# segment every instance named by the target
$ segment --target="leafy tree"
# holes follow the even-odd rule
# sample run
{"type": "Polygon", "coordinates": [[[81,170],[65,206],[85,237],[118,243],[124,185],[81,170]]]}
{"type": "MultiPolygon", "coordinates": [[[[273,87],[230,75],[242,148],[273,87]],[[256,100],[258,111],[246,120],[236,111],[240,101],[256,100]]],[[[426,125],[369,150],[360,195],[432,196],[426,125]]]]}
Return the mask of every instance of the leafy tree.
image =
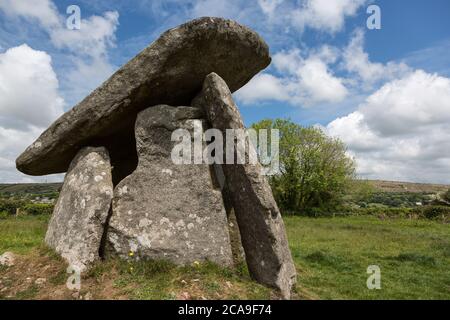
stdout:
{"type": "MultiPolygon", "coordinates": [[[[321,209],[331,209],[339,204],[346,190],[350,185],[355,176],[355,167],[354,160],[346,155],[346,147],[341,141],[335,138],[328,137],[321,129],[313,127],[303,127],[289,120],[280,119],[260,121],[251,127],[257,131],[261,129],[278,129],[280,133],[279,155],[280,159],[280,173],[268,178],[278,204],[283,211],[298,212],[306,212],[321,209]]],[[[270,141],[270,132],[268,136],[270,141]]]]}

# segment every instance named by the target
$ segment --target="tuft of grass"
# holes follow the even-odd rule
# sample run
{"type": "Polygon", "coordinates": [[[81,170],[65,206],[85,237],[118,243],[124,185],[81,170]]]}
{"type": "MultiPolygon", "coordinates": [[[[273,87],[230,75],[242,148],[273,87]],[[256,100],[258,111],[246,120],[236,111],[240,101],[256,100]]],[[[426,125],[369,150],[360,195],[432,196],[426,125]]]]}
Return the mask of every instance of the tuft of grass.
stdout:
{"type": "Polygon", "coordinates": [[[34,298],[35,298],[39,291],[38,285],[37,287],[35,284],[32,285],[26,289],[17,293],[15,297],[15,299],[22,300],[30,300],[34,298]]]}

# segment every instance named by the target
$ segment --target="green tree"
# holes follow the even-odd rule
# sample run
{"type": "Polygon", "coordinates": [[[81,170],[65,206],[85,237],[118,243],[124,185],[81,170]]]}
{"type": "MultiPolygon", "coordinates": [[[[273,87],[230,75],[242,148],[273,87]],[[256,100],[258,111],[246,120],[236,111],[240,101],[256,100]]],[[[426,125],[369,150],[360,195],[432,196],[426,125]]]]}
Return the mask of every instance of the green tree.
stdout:
{"type": "Polygon", "coordinates": [[[346,147],[341,141],[335,138],[328,137],[321,129],[313,127],[303,127],[289,120],[279,119],[272,120],[268,119],[254,124],[252,128],[259,132],[260,129],[278,129],[280,133],[279,155],[280,159],[280,174],[268,177],[277,203],[284,212],[308,212],[319,209],[326,210],[334,208],[341,202],[342,198],[355,176],[355,165],[354,160],[346,155],[346,147]]]}

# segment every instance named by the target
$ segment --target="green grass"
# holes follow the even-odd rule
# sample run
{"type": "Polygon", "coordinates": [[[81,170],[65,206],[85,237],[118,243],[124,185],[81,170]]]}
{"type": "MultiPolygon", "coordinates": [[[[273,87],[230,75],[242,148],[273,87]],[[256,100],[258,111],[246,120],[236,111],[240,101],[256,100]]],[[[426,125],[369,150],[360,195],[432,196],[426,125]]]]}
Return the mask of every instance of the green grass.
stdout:
{"type": "Polygon", "coordinates": [[[125,289],[129,297],[133,299],[158,299],[162,300],[171,299],[176,299],[180,297],[180,293],[187,292],[192,299],[200,299],[204,298],[213,299],[270,299],[270,293],[269,289],[252,281],[247,274],[242,274],[230,269],[221,267],[211,263],[205,263],[194,265],[180,267],[164,261],[127,262],[123,261],[116,261],[116,268],[118,265],[119,275],[116,281],[116,285],[125,289]]]}
{"type": "Polygon", "coordinates": [[[29,216],[24,216],[22,217],[13,217],[0,220],[0,254],[6,251],[11,251],[18,254],[26,254],[31,250],[41,245],[46,231],[49,216],[39,216],[35,217],[29,216]]]}
{"type": "Polygon", "coordinates": [[[285,219],[291,250],[296,264],[299,270],[299,286],[321,299],[450,299],[450,225],[432,221],[399,219],[380,220],[375,217],[301,218],[303,217],[289,217],[285,219]],[[381,290],[368,290],[366,284],[368,274],[366,273],[368,265],[378,265],[381,269],[381,290]]]}
{"type": "MultiPolygon", "coordinates": [[[[450,299],[450,226],[441,222],[428,220],[388,219],[382,220],[373,216],[347,216],[331,218],[286,217],[285,221],[292,254],[299,273],[297,291],[300,297],[323,299],[450,299]],[[366,268],[370,265],[378,265],[381,269],[381,290],[368,290],[366,284],[368,276],[366,268]]],[[[189,298],[196,299],[208,298],[245,299],[267,299],[271,297],[270,290],[252,281],[244,265],[234,270],[207,263],[183,267],[179,267],[165,261],[131,262],[113,259],[98,263],[86,276],[92,290],[98,287],[101,292],[106,279],[112,279],[114,290],[121,296],[134,299],[176,299],[186,292],[189,298]]],[[[0,220],[0,253],[11,251],[31,257],[35,249],[51,261],[59,259],[49,250],[43,250],[42,245],[48,217],[22,217],[0,220]]],[[[49,285],[62,285],[66,279],[65,266],[55,273],[47,280],[49,285]]],[[[33,286],[19,293],[16,298],[31,298],[38,294],[33,286]]]]}
{"type": "MultiPolygon", "coordinates": [[[[165,261],[127,261],[113,258],[106,261],[98,262],[84,277],[85,286],[82,291],[102,291],[107,285],[105,280],[113,280],[114,294],[132,299],[172,299],[187,298],[182,294],[187,293],[188,299],[269,299],[271,295],[271,290],[251,280],[245,267],[231,269],[208,263],[195,264],[187,266],[177,266],[165,261]]],[[[6,219],[0,220],[0,254],[6,251],[10,251],[21,254],[35,264],[59,265],[59,270],[48,276],[48,284],[56,287],[65,284],[67,279],[66,266],[54,252],[43,245],[43,241],[48,221],[48,216],[25,216],[17,218],[13,217],[6,219]],[[44,261],[38,262],[32,259],[40,259],[44,257],[48,258],[44,261]]],[[[38,288],[32,284],[31,286],[15,294],[14,299],[31,299],[38,295],[38,288]]],[[[27,276],[24,272],[14,282],[19,283],[23,282],[27,276]]],[[[101,293],[98,297],[103,299],[112,297],[101,293]]],[[[0,271],[0,276],[8,270],[3,267],[0,271]]],[[[11,267],[13,272],[15,267],[11,267]]]]}

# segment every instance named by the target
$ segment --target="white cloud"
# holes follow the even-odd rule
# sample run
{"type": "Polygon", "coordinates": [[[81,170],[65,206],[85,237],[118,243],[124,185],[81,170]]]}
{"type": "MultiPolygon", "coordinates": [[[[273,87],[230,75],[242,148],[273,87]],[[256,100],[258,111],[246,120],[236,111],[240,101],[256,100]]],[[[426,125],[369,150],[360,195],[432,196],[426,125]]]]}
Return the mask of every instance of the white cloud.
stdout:
{"type": "Polygon", "coordinates": [[[251,103],[257,101],[271,100],[286,101],[290,101],[289,85],[282,80],[272,75],[263,73],[255,76],[251,81],[249,85],[245,86],[236,93],[239,100],[244,103],[251,103]]]}
{"type": "Polygon", "coordinates": [[[391,61],[385,64],[370,61],[369,56],[364,50],[364,32],[358,28],[353,34],[348,45],[341,49],[333,46],[323,45],[317,48],[301,50],[297,48],[286,51],[281,51],[273,55],[272,70],[270,76],[260,77],[255,78],[246,86],[238,92],[237,97],[244,103],[249,103],[266,100],[274,100],[287,102],[295,106],[308,107],[327,104],[335,104],[340,103],[352,96],[365,95],[387,81],[404,77],[413,72],[411,68],[405,64],[391,61]],[[265,85],[261,84],[263,80],[269,82],[265,85]],[[260,90],[266,86],[271,90],[260,90]],[[333,70],[340,71],[339,77],[333,70]]]}
{"type": "Polygon", "coordinates": [[[115,47],[115,34],[118,24],[119,14],[115,11],[108,11],[102,16],[92,16],[87,19],[82,19],[80,30],[70,30],[63,27],[52,29],[50,32],[52,42],[59,48],[66,48],[77,54],[86,55],[93,57],[100,57],[106,54],[108,47],[115,47]]]}
{"type": "Polygon", "coordinates": [[[403,63],[389,62],[386,64],[371,62],[368,55],[364,50],[364,33],[361,29],[357,29],[354,33],[352,39],[346,48],[344,48],[342,55],[344,68],[348,71],[357,75],[364,83],[366,87],[370,87],[380,81],[384,81],[400,77],[411,71],[407,65],[403,63]]]}
{"type": "Polygon", "coordinates": [[[58,89],[58,80],[51,66],[51,57],[46,53],[42,51],[37,51],[24,44],[20,46],[9,49],[4,53],[0,55],[0,125],[24,128],[31,126],[40,127],[45,127],[53,121],[63,112],[64,100],[59,96],[58,89]]]}
{"type": "Polygon", "coordinates": [[[30,0],[26,1],[20,0],[0,0],[0,7],[8,16],[13,17],[22,17],[29,20],[36,20],[42,25],[48,28],[53,28],[58,26],[61,22],[61,20],[57,13],[56,7],[52,1],[48,0],[30,0]]]}
{"type": "Polygon", "coordinates": [[[341,101],[347,96],[348,92],[346,88],[343,84],[343,80],[333,75],[327,64],[320,59],[315,57],[306,60],[302,66],[297,71],[299,83],[297,94],[295,98],[307,105],[311,105],[325,102],[332,103],[341,101]]]}
{"type": "Polygon", "coordinates": [[[367,103],[361,109],[370,124],[371,129],[384,136],[401,135],[426,129],[430,126],[447,123],[450,123],[450,79],[448,78],[426,73],[423,71],[419,70],[402,79],[395,80],[385,85],[367,99],[367,103]]]}
{"type": "Polygon", "coordinates": [[[57,8],[51,0],[31,0],[27,1],[19,0],[0,0],[0,9],[4,11],[9,18],[23,18],[32,22],[37,21],[49,34],[52,42],[59,48],[64,47],[75,53],[98,57],[106,52],[107,47],[114,45],[114,36],[118,23],[119,14],[115,11],[106,11],[103,17],[94,15],[86,19],[82,19],[80,30],[68,30],[65,24],[65,17],[59,14],[57,8]]]}
{"type": "Polygon", "coordinates": [[[32,0],[32,4],[25,1],[0,0],[0,10],[4,11],[9,18],[22,18],[39,24],[48,34],[53,45],[58,49],[64,49],[70,51],[66,56],[67,60],[72,61],[72,65],[62,75],[63,82],[71,85],[63,86],[70,102],[78,101],[94,89],[112,74],[115,68],[109,61],[107,53],[108,49],[115,46],[115,34],[118,25],[119,14],[115,11],[107,11],[102,16],[94,15],[82,20],[80,30],[68,30],[65,23],[66,17],[60,14],[51,0],[32,0]],[[90,77],[84,78],[87,74],[90,77]]]}
{"type": "Polygon", "coordinates": [[[258,0],[258,3],[264,13],[270,17],[272,17],[274,16],[279,5],[283,3],[284,0],[258,0]]]}
{"type": "Polygon", "coordinates": [[[342,30],[344,26],[345,18],[350,16],[354,16],[359,8],[363,6],[368,1],[364,0],[336,0],[332,1],[326,0],[306,0],[301,7],[292,11],[290,17],[293,25],[302,30],[307,27],[332,33],[335,33],[342,30]]]}
{"type": "Polygon", "coordinates": [[[360,174],[370,178],[379,178],[391,180],[400,180],[450,183],[450,177],[450,107],[450,79],[418,70],[400,79],[389,82],[373,94],[354,112],[346,116],[332,121],[327,127],[327,133],[339,137],[348,145],[350,154],[354,155],[358,163],[358,169],[360,174]]]}
{"type": "Polygon", "coordinates": [[[21,152],[39,136],[41,129],[34,127],[26,131],[19,130],[0,126],[0,182],[4,183],[21,181],[26,176],[18,172],[15,167],[15,159],[21,152]]]}
{"type": "Polygon", "coordinates": [[[116,68],[109,62],[108,55],[108,49],[115,47],[115,33],[119,24],[118,20],[119,14],[115,11],[106,11],[103,16],[92,16],[86,19],[82,19],[80,30],[71,30],[64,28],[57,28],[50,31],[51,40],[57,48],[62,48],[69,49],[72,53],[68,57],[73,63],[73,67],[62,75],[62,80],[65,82],[64,91],[69,101],[76,103],[82,99],[111,75],[116,68]]]}
{"type": "Polygon", "coordinates": [[[336,54],[332,48],[324,46],[320,50],[311,52],[305,59],[298,48],[287,52],[280,52],[274,55],[273,60],[273,64],[276,70],[284,75],[281,77],[277,77],[273,75],[265,74],[256,77],[245,87],[238,91],[237,96],[243,103],[248,103],[265,100],[275,100],[284,101],[294,105],[304,106],[308,107],[323,103],[336,103],[342,101],[347,96],[348,91],[343,82],[345,80],[335,76],[328,66],[329,63],[333,63],[336,59],[336,54]]]}
{"type": "Polygon", "coordinates": [[[25,176],[15,171],[15,160],[22,151],[37,138],[40,133],[63,112],[64,101],[58,93],[58,80],[51,64],[51,58],[46,52],[34,50],[26,45],[10,48],[0,55],[0,181],[7,182],[25,181],[25,176]]]}

